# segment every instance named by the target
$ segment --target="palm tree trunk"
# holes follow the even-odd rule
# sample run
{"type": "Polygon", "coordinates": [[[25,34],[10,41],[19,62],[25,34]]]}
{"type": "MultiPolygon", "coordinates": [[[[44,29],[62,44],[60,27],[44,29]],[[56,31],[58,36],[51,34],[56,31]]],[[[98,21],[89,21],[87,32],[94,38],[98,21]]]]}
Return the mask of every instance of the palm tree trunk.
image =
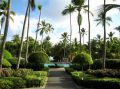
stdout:
{"type": "Polygon", "coordinates": [[[28,44],[29,40],[29,31],[30,19],[30,6],[29,4],[28,16],[28,22],[27,35],[27,39],[26,46],[26,50],[25,61],[27,65],[28,61],[28,59],[27,61],[28,57],[28,53],[29,43],[28,44]]]}
{"type": "Polygon", "coordinates": [[[72,60],[72,58],[71,51],[72,51],[71,47],[72,35],[72,29],[71,16],[71,12],[70,15],[70,60],[72,60]]]}
{"type": "MultiPolygon", "coordinates": [[[[105,13],[103,14],[104,16],[104,50],[103,63],[103,69],[105,69],[105,65],[106,55],[106,22],[105,17],[106,19],[106,14],[105,13]]],[[[104,0],[104,13],[105,12],[105,8],[106,0],[104,0]]]]}
{"type": "Polygon", "coordinates": [[[8,0],[8,5],[7,14],[5,27],[3,40],[0,54],[1,54],[0,57],[0,69],[2,69],[2,62],[4,54],[4,52],[6,41],[8,31],[9,23],[10,12],[11,4],[12,0],[8,0]]]}
{"type": "Polygon", "coordinates": [[[43,49],[43,35],[42,33],[41,42],[41,52],[43,49]]]}
{"type": "MultiPolygon", "coordinates": [[[[34,44],[34,53],[36,50],[36,44],[37,40],[38,32],[36,32],[36,38],[34,44]]],[[[40,11],[38,23],[37,30],[39,29],[40,18],[41,16],[41,11],[40,11]]]]}
{"type": "Polygon", "coordinates": [[[88,0],[88,27],[89,31],[88,32],[89,36],[88,34],[89,44],[89,53],[91,56],[91,46],[90,35],[91,37],[90,30],[91,32],[90,27],[90,12],[89,14],[90,8],[90,1],[88,0]]]}
{"type": "Polygon", "coordinates": [[[17,67],[15,68],[19,69],[20,62],[22,49],[23,47],[23,42],[25,29],[26,22],[28,14],[29,5],[29,1],[28,4],[25,16],[23,27],[21,40],[19,52],[18,57],[17,67]]]}
{"type": "MultiPolygon", "coordinates": [[[[81,41],[81,25],[79,21],[78,25],[79,23],[79,35],[80,39],[79,37],[80,41],[80,52],[82,52],[82,48],[81,41]]],[[[78,15],[80,16],[80,11],[78,11],[78,15]]]]}

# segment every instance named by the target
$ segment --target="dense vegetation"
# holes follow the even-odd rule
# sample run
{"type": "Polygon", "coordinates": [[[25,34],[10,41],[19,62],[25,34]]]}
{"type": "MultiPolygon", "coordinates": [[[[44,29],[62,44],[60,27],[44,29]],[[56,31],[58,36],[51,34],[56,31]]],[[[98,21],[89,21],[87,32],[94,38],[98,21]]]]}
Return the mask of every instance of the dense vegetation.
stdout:
{"type": "MultiPolygon", "coordinates": [[[[13,37],[10,41],[6,41],[9,25],[9,20],[14,20],[15,11],[11,11],[11,1],[13,0],[2,0],[2,2],[0,5],[0,21],[1,27],[0,32],[0,89],[17,89],[27,87],[32,87],[43,86],[47,77],[47,72],[43,71],[39,71],[44,69],[44,65],[45,63],[49,63],[49,59],[51,55],[54,59],[53,61],[61,62],[71,62],[70,68],[66,69],[67,72],[72,75],[73,78],[78,85],[81,85],[86,87],[95,88],[99,88],[106,89],[109,85],[109,89],[119,89],[120,87],[120,69],[119,71],[120,65],[120,38],[118,37],[114,37],[114,32],[106,33],[107,28],[106,27],[106,23],[110,24],[108,22],[113,20],[109,17],[108,18],[106,13],[110,10],[114,8],[119,9],[120,5],[116,4],[106,4],[106,0],[103,0],[104,2],[102,6],[101,5],[102,9],[98,15],[98,16],[96,20],[94,20],[98,22],[97,25],[102,24],[103,28],[104,36],[102,39],[100,34],[96,34],[96,38],[90,38],[91,36],[90,31],[91,33],[90,27],[91,29],[90,17],[90,13],[92,14],[89,8],[90,8],[90,4],[89,0],[87,0],[89,5],[85,5],[85,0],[71,0],[71,4],[68,5],[62,13],[64,15],[70,14],[70,33],[64,32],[61,36],[61,41],[53,45],[50,41],[49,33],[54,30],[52,24],[44,20],[42,21],[40,20],[41,16],[42,5],[38,5],[39,17],[37,27],[36,25],[37,31],[35,28],[36,38],[33,38],[29,36],[30,15],[32,10],[35,10],[36,5],[35,4],[35,0],[28,0],[26,8],[24,23],[23,24],[22,35],[21,37],[17,34],[13,36],[13,37]],[[72,26],[71,22],[72,22],[71,16],[73,12],[74,12],[78,13],[77,20],[79,29],[79,42],[77,38],[73,39],[72,38],[72,26]],[[86,33],[86,32],[85,28],[81,28],[82,20],[82,11],[84,11],[88,13],[88,43],[84,44],[84,37],[86,33]],[[27,26],[27,36],[25,40],[24,39],[25,33],[25,29],[27,26]],[[37,38],[39,32],[41,38],[40,43],[37,38]],[[4,30],[3,36],[1,33],[2,27],[4,30]],[[20,68],[32,68],[30,69],[18,69],[20,68]],[[109,38],[105,37],[108,34],[109,38]],[[13,15],[13,18],[10,16],[13,15]],[[83,44],[82,41],[82,37],[83,39],[83,44]],[[38,71],[33,71],[33,70],[37,70],[38,71]],[[104,69],[107,68],[109,69],[104,69]]],[[[115,28],[120,34],[120,26],[119,26],[115,28]]]]}

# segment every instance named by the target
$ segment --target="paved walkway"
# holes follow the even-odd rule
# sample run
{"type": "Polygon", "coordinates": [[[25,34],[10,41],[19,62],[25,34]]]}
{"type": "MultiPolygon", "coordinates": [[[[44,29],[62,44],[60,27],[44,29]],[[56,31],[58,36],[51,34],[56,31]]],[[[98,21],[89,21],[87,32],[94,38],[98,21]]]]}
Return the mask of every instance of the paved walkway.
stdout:
{"type": "Polygon", "coordinates": [[[47,84],[45,89],[77,89],[75,84],[69,75],[65,73],[65,72],[64,68],[53,68],[49,70],[49,76],[47,84]]]}

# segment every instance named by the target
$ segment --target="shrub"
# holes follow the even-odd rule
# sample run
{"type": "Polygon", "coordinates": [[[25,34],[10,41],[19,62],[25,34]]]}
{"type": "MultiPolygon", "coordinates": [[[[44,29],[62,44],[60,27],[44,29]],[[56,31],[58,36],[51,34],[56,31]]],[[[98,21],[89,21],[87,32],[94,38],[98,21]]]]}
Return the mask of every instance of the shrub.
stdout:
{"type": "Polygon", "coordinates": [[[120,69],[120,59],[107,59],[106,62],[106,68],[116,69],[120,69]]]}
{"type": "Polygon", "coordinates": [[[105,70],[100,69],[98,70],[88,70],[87,73],[93,75],[97,77],[116,77],[120,78],[120,69],[103,69],[105,70]]]}
{"type": "Polygon", "coordinates": [[[44,63],[48,63],[49,62],[49,58],[47,54],[42,52],[36,52],[38,53],[33,53],[29,56],[28,60],[29,64],[28,62],[28,67],[34,69],[35,70],[39,70],[43,68],[44,68],[44,63]]]}
{"type": "MultiPolygon", "coordinates": [[[[106,68],[113,69],[119,69],[120,67],[120,59],[106,59],[106,68]]],[[[98,59],[96,60],[95,60],[92,66],[92,69],[101,69],[102,67],[102,59],[98,59]]]]}
{"type": "Polygon", "coordinates": [[[31,75],[28,75],[25,77],[26,81],[27,85],[26,83],[27,87],[37,87],[45,85],[46,79],[48,74],[46,73],[48,72],[42,71],[33,71],[35,72],[31,75]]]}
{"type": "Polygon", "coordinates": [[[77,57],[76,55],[72,62],[73,63],[81,65],[83,67],[93,64],[93,62],[92,57],[88,54],[83,52],[78,54],[77,53],[77,57]]]}
{"type": "Polygon", "coordinates": [[[15,71],[14,69],[14,74],[12,74],[16,77],[23,77],[24,79],[25,76],[33,74],[33,70],[31,69],[16,69],[15,71]]]}
{"type": "Polygon", "coordinates": [[[25,88],[26,86],[26,81],[23,79],[19,77],[7,77],[3,79],[6,79],[13,82],[12,88],[10,89],[16,89],[25,88]]]}
{"type": "Polygon", "coordinates": [[[0,89],[12,89],[13,83],[14,82],[4,79],[0,79],[0,89]]]}
{"type": "Polygon", "coordinates": [[[97,89],[95,88],[100,89],[120,89],[120,79],[118,78],[106,78],[108,77],[103,78],[99,78],[92,76],[88,74],[86,74],[82,72],[76,72],[78,71],[74,72],[71,73],[74,80],[78,85],[90,88],[94,88],[97,89]],[[84,78],[83,76],[84,74],[84,78]]]}
{"type": "Polygon", "coordinates": [[[13,76],[13,70],[9,68],[3,68],[0,73],[0,76],[3,77],[9,77],[13,76]]]}
{"type": "Polygon", "coordinates": [[[2,65],[4,68],[8,68],[12,66],[10,62],[8,60],[4,59],[3,58],[2,65]]]}
{"type": "Polygon", "coordinates": [[[68,74],[72,74],[70,73],[74,71],[74,69],[72,68],[66,67],[65,70],[68,74]]]}
{"type": "Polygon", "coordinates": [[[97,59],[95,60],[94,61],[94,62],[91,67],[93,68],[91,69],[101,69],[102,67],[102,59],[97,59]]]}

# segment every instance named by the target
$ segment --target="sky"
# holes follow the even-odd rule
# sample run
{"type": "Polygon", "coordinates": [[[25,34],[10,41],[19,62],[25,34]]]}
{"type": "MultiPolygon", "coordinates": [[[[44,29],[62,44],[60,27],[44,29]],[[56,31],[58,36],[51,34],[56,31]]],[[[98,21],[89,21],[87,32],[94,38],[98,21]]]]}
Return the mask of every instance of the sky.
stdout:
{"type": "MultiPolygon", "coordinates": [[[[54,31],[49,34],[51,38],[51,42],[54,44],[59,42],[61,37],[61,34],[65,33],[63,32],[68,32],[68,34],[70,33],[69,19],[69,15],[64,16],[60,13],[65,9],[66,5],[70,4],[71,0],[36,0],[36,10],[31,12],[30,23],[30,30],[29,35],[35,38],[35,32],[37,28],[38,19],[39,15],[39,12],[37,8],[37,5],[40,4],[42,5],[42,11],[41,20],[45,20],[47,22],[51,23],[53,25],[54,29],[54,31]]],[[[20,0],[18,3],[18,0],[12,0],[11,10],[15,12],[16,14],[17,15],[13,16],[14,20],[14,22],[10,21],[9,30],[7,38],[7,40],[11,40],[13,37],[13,35],[18,34],[21,36],[23,25],[23,24],[25,13],[27,6],[28,0],[20,0]]],[[[103,29],[101,25],[97,26],[95,25],[98,24],[94,21],[97,17],[98,9],[103,3],[103,0],[90,0],[90,11],[93,12],[94,16],[90,16],[91,22],[91,39],[95,37],[96,37],[97,34],[100,34],[103,38],[103,29]]],[[[115,32],[115,34],[114,36],[118,37],[118,33],[114,28],[120,25],[119,21],[120,19],[120,14],[119,10],[114,9],[106,13],[108,14],[106,15],[111,17],[113,21],[110,24],[110,26],[107,26],[107,33],[111,32],[109,31],[115,32]]],[[[78,27],[77,20],[77,12],[74,12],[72,15],[72,31],[73,29],[72,41],[74,38],[78,38],[79,41],[78,27]]],[[[86,30],[88,34],[88,26],[87,17],[87,13],[82,12],[82,15],[83,19],[81,27],[86,29],[86,30]]],[[[109,3],[114,3],[120,4],[120,1],[118,0],[117,0],[114,2],[112,1],[114,0],[106,0],[108,4],[109,3]]],[[[88,40],[88,36],[86,34],[85,36],[85,42],[89,41],[88,40]]],[[[39,34],[38,39],[39,42],[41,38],[39,34]]],[[[26,37],[26,31],[25,33],[25,39],[26,37]]]]}

